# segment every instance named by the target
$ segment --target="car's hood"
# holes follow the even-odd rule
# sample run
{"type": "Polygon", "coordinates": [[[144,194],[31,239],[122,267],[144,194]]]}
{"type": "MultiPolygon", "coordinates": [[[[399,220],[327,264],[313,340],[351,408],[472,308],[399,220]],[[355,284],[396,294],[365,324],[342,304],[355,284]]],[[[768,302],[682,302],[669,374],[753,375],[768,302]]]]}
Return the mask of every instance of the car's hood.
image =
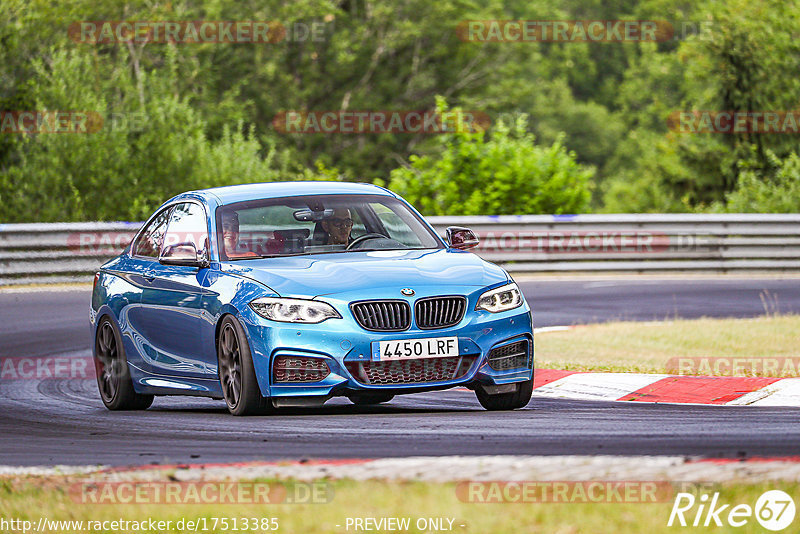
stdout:
{"type": "Polygon", "coordinates": [[[389,290],[393,294],[402,288],[413,288],[421,297],[423,293],[439,294],[448,291],[455,291],[455,287],[476,288],[505,282],[508,278],[504,270],[471,253],[447,249],[434,250],[384,251],[336,253],[259,259],[232,262],[223,266],[225,271],[242,275],[255,280],[269,287],[282,296],[311,298],[316,296],[363,292],[365,298],[375,297],[389,290]]]}

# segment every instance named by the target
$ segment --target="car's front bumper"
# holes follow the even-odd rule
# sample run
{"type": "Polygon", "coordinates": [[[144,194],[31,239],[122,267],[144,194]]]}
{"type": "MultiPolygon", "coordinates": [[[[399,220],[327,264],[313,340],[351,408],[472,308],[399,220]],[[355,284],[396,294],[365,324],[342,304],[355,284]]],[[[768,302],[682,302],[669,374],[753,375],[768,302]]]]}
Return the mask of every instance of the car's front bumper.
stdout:
{"type": "Polygon", "coordinates": [[[364,330],[350,318],[329,320],[315,325],[278,323],[264,319],[249,310],[241,318],[249,339],[255,369],[262,395],[274,397],[326,397],[371,392],[387,394],[410,393],[461,386],[473,388],[478,384],[490,386],[525,381],[532,378],[533,356],[533,342],[531,314],[527,304],[513,310],[494,314],[481,311],[470,311],[460,323],[454,327],[432,330],[411,329],[403,332],[371,332],[364,330]],[[433,337],[458,337],[459,354],[472,359],[469,369],[455,377],[412,383],[368,384],[351,371],[358,367],[357,362],[371,362],[371,343],[386,340],[428,338],[433,337]],[[323,358],[331,372],[327,377],[317,382],[289,383],[274,383],[271,373],[273,361],[280,355],[323,358]],[[524,365],[502,370],[492,369],[487,360],[488,353],[494,348],[521,339],[527,339],[529,353],[524,365]]]}

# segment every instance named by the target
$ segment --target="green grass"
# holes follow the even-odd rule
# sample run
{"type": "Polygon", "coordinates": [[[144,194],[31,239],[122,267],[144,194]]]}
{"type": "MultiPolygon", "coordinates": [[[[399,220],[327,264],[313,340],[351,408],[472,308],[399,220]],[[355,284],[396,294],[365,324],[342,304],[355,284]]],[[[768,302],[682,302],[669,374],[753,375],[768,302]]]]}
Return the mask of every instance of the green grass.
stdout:
{"type": "MultiPolygon", "coordinates": [[[[412,524],[419,518],[455,518],[454,531],[474,534],[535,532],[554,533],[593,533],[606,532],[623,533],[697,531],[691,528],[666,527],[673,500],[651,504],[524,503],[480,504],[463,502],[456,496],[455,483],[402,483],[375,481],[359,482],[344,480],[330,482],[334,499],[325,504],[289,505],[193,505],[77,504],[67,492],[63,481],[49,479],[20,478],[0,481],[0,517],[26,519],[37,522],[41,516],[54,520],[143,520],[149,518],[174,522],[168,532],[184,532],[173,525],[179,520],[207,518],[207,525],[215,517],[273,517],[278,519],[279,532],[312,534],[345,532],[347,517],[411,517],[412,524]]],[[[800,484],[779,482],[766,484],[731,484],[718,487],[721,502],[754,504],[760,494],[767,490],[781,489],[793,496],[800,495],[800,484]]],[[[763,532],[752,518],[746,527],[737,529],[730,527],[707,529],[716,532],[763,532]]],[[[412,527],[409,532],[420,532],[412,527]]]]}
{"type": "Polygon", "coordinates": [[[535,337],[536,367],[589,371],[663,373],[671,357],[739,357],[743,358],[762,357],[800,357],[800,315],[773,315],[750,319],[718,319],[676,320],[652,323],[618,322],[581,326],[565,331],[541,333],[535,337]]]}

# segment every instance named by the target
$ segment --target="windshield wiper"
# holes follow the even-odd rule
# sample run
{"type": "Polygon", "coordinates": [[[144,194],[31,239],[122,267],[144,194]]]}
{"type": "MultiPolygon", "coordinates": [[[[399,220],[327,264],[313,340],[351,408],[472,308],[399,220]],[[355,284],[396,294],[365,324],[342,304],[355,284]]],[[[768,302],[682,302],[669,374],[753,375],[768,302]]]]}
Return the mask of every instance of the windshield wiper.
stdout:
{"type": "Polygon", "coordinates": [[[283,254],[279,254],[259,255],[246,257],[234,258],[229,258],[229,260],[232,259],[235,261],[238,260],[259,259],[263,259],[276,258],[297,256],[308,255],[313,254],[309,252],[303,252],[301,253],[283,254]]]}

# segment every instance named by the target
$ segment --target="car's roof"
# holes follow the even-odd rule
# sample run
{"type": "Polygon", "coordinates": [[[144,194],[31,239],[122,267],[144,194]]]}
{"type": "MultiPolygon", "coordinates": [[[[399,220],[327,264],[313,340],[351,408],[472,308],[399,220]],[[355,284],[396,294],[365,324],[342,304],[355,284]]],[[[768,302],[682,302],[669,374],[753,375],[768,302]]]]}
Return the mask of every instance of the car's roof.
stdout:
{"type": "Polygon", "coordinates": [[[242,184],[194,191],[190,193],[204,196],[209,195],[215,196],[221,204],[227,204],[254,199],[323,194],[373,194],[389,196],[394,196],[390,191],[372,184],[328,181],[296,181],[294,182],[275,182],[242,184]]]}

